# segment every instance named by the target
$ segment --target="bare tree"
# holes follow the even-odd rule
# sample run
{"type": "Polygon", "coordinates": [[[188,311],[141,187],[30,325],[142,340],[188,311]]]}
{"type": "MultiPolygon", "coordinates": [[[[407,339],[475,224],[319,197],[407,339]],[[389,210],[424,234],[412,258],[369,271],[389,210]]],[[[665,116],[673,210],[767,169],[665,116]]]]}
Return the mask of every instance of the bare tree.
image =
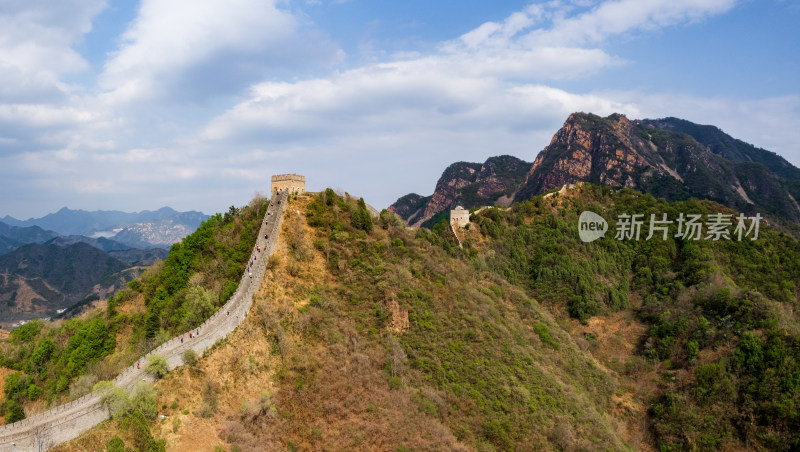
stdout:
{"type": "Polygon", "coordinates": [[[389,354],[391,369],[391,376],[395,377],[404,375],[405,370],[405,364],[407,360],[407,356],[400,343],[393,335],[388,335],[389,354]]]}

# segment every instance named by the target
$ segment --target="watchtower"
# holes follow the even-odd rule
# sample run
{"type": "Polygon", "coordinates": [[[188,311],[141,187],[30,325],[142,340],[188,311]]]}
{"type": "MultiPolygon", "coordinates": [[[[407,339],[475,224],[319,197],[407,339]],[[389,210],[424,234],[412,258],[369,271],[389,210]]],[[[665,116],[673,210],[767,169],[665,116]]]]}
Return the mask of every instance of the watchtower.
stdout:
{"type": "Polygon", "coordinates": [[[450,211],[450,223],[456,227],[463,227],[467,225],[470,221],[470,215],[469,211],[465,209],[462,206],[458,206],[450,211]]]}
{"type": "Polygon", "coordinates": [[[283,174],[281,175],[275,175],[271,176],[271,193],[275,194],[279,191],[288,190],[289,193],[293,193],[300,194],[305,193],[305,176],[294,174],[283,174]]]}

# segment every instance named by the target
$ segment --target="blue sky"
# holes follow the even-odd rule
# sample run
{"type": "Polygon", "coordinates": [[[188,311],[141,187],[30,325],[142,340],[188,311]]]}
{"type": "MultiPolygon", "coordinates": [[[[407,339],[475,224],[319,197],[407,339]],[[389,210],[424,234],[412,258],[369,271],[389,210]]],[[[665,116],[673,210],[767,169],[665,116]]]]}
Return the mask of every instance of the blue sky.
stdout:
{"type": "Polygon", "coordinates": [[[428,195],[446,165],[461,160],[482,162],[491,155],[510,154],[531,162],[573,110],[606,115],[619,111],[631,118],[680,117],[699,123],[716,125],[735,137],[776,152],[800,166],[800,31],[800,5],[791,0],[569,0],[538,2],[513,1],[219,0],[122,1],[106,0],[6,0],[0,6],[0,216],[38,217],[62,207],[135,211],[165,206],[211,213],[246,203],[255,192],[268,190],[270,174],[289,172],[305,174],[311,191],[329,186],[360,195],[377,207],[385,207],[408,191],[428,195]]]}

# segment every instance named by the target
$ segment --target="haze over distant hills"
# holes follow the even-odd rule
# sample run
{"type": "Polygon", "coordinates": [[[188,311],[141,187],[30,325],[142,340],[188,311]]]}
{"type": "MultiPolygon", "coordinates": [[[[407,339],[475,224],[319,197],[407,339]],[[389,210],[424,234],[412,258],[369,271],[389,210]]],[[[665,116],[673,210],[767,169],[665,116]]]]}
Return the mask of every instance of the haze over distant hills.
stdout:
{"type": "Polygon", "coordinates": [[[168,248],[171,244],[176,242],[196,229],[209,216],[197,211],[179,212],[167,206],[155,211],[144,210],[140,212],[130,213],[119,211],[96,211],[74,210],[64,207],[57,212],[46,215],[40,218],[33,218],[22,221],[6,215],[0,221],[10,226],[25,227],[37,226],[43,229],[53,231],[63,235],[80,235],[88,237],[106,237],[139,248],[153,246],[168,248]]]}
{"type": "Polygon", "coordinates": [[[467,208],[484,205],[507,205],[512,201],[522,201],[565,184],[583,181],[616,187],[630,187],[673,201],[692,197],[711,200],[749,214],[757,212],[779,221],[788,221],[793,228],[800,222],[800,170],[778,155],[729,136],[715,126],[695,124],[678,118],[632,121],[618,113],[604,118],[591,114],[573,113],[532,164],[509,156],[491,157],[483,164],[464,162],[453,163],[443,173],[433,194],[427,197],[412,193],[401,197],[389,208],[410,225],[430,227],[448,214],[449,210],[460,204],[467,208]]]}

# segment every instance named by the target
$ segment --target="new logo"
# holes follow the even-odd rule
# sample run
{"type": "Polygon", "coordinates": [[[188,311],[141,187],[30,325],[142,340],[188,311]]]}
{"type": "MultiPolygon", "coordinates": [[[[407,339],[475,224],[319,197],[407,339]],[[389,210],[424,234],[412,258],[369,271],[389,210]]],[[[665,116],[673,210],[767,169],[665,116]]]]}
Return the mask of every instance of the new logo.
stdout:
{"type": "Polygon", "coordinates": [[[584,242],[591,242],[605,236],[605,234],[608,229],[608,223],[602,216],[590,211],[583,211],[579,218],[579,233],[580,239],[584,242]]]}

